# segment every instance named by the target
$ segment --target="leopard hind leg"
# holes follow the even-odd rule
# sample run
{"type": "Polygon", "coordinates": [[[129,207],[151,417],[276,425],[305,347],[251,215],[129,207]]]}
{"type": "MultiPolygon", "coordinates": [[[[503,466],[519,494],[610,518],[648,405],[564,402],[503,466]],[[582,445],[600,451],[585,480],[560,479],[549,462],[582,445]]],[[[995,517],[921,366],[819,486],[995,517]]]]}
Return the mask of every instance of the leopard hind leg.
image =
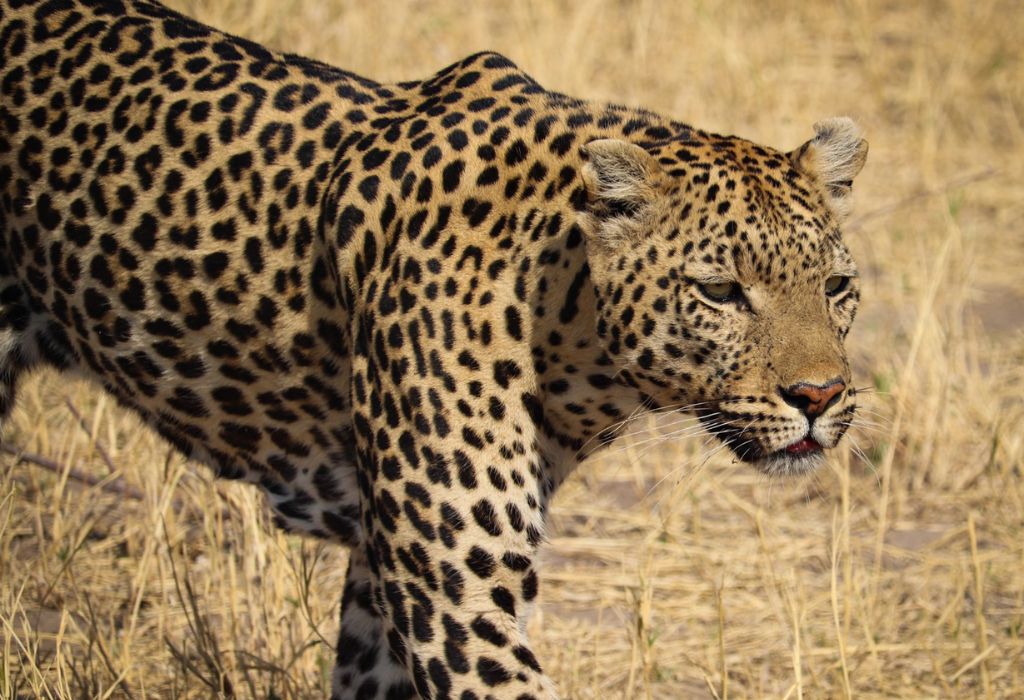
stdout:
{"type": "Polygon", "coordinates": [[[26,347],[31,317],[28,309],[20,299],[20,289],[16,282],[0,277],[0,429],[2,429],[13,408],[18,379],[32,363],[32,352],[26,347]]]}
{"type": "Polygon", "coordinates": [[[30,309],[22,287],[17,280],[9,276],[0,274],[0,442],[3,442],[2,429],[15,404],[17,384],[24,373],[36,364],[39,356],[37,349],[37,335],[34,329],[39,320],[30,309]]]}
{"type": "Polygon", "coordinates": [[[337,649],[336,663],[332,676],[331,700],[349,700],[366,698],[403,700],[417,697],[408,672],[403,665],[392,656],[385,634],[385,627],[381,612],[374,598],[369,565],[362,547],[354,546],[351,550],[342,603],[340,628],[337,649]]]}

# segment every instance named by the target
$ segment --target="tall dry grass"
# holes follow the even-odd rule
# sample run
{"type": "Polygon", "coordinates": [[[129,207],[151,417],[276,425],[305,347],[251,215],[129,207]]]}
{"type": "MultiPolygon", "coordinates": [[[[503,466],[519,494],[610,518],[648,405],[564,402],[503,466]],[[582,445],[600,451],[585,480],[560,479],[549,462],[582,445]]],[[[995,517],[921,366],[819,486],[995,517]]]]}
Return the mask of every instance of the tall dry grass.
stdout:
{"type": "MultiPolygon", "coordinates": [[[[1024,153],[1024,13],[1015,1],[672,3],[654,0],[345,2],[340,0],[177,0],[175,7],[238,34],[386,80],[420,77],[477,49],[494,48],[513,57],[544,85],[574,95],[643,105],[708,128],[790,148],[808,138],[812,121],[835,113],[857,116],[871,137],[869,165],[857,183],[858,210],[847,234],[864,274],[864,302],[849,344],[861,385],[871,387],[861,427],[817,477],[798,483],[768,482],[708,447],[685,423],[663,427],[661,437],[646,423],[579,472],[555,499],[539,609],[531,624],[537,650],[565,696],[577,698],[1024,698],[1024,153]]],[[[340,549],[275,533],[254,490],[213,482],[88,386],[43,374],[26,385],[3,444],[32,453],[43,466],[0,454],[0,697],[86,698],[315,697],[327,687],[344,555],[340,549]]]]}

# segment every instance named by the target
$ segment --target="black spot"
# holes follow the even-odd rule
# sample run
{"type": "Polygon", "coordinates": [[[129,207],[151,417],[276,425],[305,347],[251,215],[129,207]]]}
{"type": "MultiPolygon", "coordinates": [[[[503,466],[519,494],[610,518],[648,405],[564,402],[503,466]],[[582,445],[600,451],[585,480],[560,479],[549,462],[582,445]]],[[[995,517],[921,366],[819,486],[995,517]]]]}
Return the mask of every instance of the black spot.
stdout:
{"type": "Polygon", "coordinates": [[[522,323],[521,316],[518,309],[514,306],[507,306],[505,310],[506,329],[512,339],[518,341],[523,340],[522,327],[522,323]]]}
{"type": "Polygon", "coordinates": [[[500,632],[494,624],[482,616],[478,615],[470,625],[471,629],[477,637],[499,648],[506,646],[508,642],[507,636],[500,632]]]}
{"type": "Polygon", "coordinates": [[[515,597],[508,589],[502,586],[497,586],[492,589],[491,597],[493,602],[502,610],[509,615],[515,617],[515,597]]]}
{"type": "Polygon", "coordinates": [[[482,579],[486,579],[493,575],[496,568],[496,563],[493,557],[484,550],[477,546],[473,546],[465,559],[465,563],[476,576],[482,579]]]}
{"type": "Polygon", "coordinates": [[[194,417],[204,417],[209,415],[209,411],[205,407],[201,399],[196,393],[185,387],[180,386],[175,388],[173,396],[167,399],[168,405],[185,414],[194,417]]]}
{"type": "Polygon", "coordinates": [[[311,130],[319,128],[325,121],[330,111],[330,105],[327,103],[321,103],[308,111],[303,119],[303,126],[307,129],[311,130]]]}
{"type": "Polygon", "coordinates": [[[509,682],[512,678],[512,674],[498,661],[487,657],[479,657],[477,664],[477,671],[484,683],[491,687],[509,682]]]}
{"type": "Polygon", "coordinates": [[[508,388],[512,380],[521,376],[522,372],[518,364],[511,360],[499,360],[494,363],[493,368],[493,375],[496,382],[503,388],[508,388]]]}
{"type": "Polygon", "coordinates": [[[497,514],[491,504],[488,500],[480,500],[472,507],[472,511],[474,518],[479,526],[492,536],[497,537],[502,534],[502,529],[498,521],[497,514]]]}
{"type": "Polygon", "coordinates": [[[450,193],[454,192],[459,186],[462,174],[465,168],[465,163],[461,160],[456,160],[445,167],[443,171],[442,180],[442,185],[445,192],[450,193]]]}
{"type": "Polygon", "coordinates": [[[521,646],[515,646],[512,650],[515,657],[524,665],[530,668],[539,674],[542,669],[535,656],[527,647],[521,646]]]}
{"type": "Polygon", "coordinates": [[[459,480],[462,486],[467,489],[474,489],[477,485],[476,472],[471,461],[465,453],[460,450],[455,450],[453,456],[458,468],[458,474],[459,480]]]}
{"type": "Polygon", "coordinates": [[[376,175],[372,175],[363,179],[360,183],[358,187],[360,193],[367,202],[374,202],[377,196],[380,180],[376,175]]]}
{"type": "Polygon", "coordinates": [[[251,237],[247,239],[245,247],[245,256],[250,268],[254,274],[260,274],[263,270],[262,242],[257,237],[251,237]]]}
{"type": "Polygon", "coordinates": [[[212,280],[217,279],[226,268],[229,262],[228,254],[222,252],[217,252],[206,255],[203,259],[203,268],[208,277],[212,280]]]}
{"type": "Polygon", "coordinates": [[[522,584],[522,593],[524,601],[529,602],[536,598],[538,590],[538,579],[535,571],[530,570],[524,578],[522,584]]]}
{"type": "Polygon", "coordinates": [[[84,297],[85,309],[90,317],[97,320],[102,319],[111,307],[109,299],[104,295],[99,293],[93,288],[90,287],[85,290],[84,297]]]}
{"type": "Polygon", "coordinates": [[[468,426],[463,426],[462,437],[465,442],[476,449],[481,450],[484,448],[484,443],[477,432],[468,426]]]}

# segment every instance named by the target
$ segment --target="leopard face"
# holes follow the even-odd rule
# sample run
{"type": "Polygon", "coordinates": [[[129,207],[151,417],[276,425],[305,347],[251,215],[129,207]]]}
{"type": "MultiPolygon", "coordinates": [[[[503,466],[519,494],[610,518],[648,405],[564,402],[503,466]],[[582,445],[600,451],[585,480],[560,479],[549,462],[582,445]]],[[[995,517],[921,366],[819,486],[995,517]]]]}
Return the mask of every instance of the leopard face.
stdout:
{"type": "Polygon", "coordinates": [[[588,147],[590,262],[597,300],[599,335],[617,370],[617,380],[639,389],[657,406],[692,411],[737,457],[772,475],[806,472],[822,462],[823,449],[835,447],[852,420],[857,405],[843,342],[854,319],[859,299],[857,269],[840,232],[852,178],[863,164],[867,148],[849,121],[835,120],[817,125],[818,137],[799,151],[783,153],[731,137],[699,142],[676,141],[645,147],[604,139],[588,147]]]}

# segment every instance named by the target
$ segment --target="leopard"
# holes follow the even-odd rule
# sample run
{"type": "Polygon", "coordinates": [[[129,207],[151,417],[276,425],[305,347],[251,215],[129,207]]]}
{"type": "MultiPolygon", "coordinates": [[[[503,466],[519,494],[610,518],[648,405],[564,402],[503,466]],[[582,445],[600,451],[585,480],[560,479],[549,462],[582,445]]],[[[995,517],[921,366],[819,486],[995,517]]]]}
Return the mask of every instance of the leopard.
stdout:
{"type": "Polygon", "coordinates": [[[88,377],[188,457],[223,478],[256,484],[284,529],[342,544],[349,552],[330,693],[332,698],[553,698],[558,693],[527,640],[526,621],[539,593],[538,559],[553,494],[578,465],[614,440],[638,411],[672,411],[692,416],[738,460],[772,476],[808,473],[820,465],[852,423],[858,403],[844,344],[860,300],[859,272],[841,234],[850,214],[853,180],[865,164],[868,145],[855,121],[839,116],[813,124],[813,137],[789,152],[700,129],[640,108],[582,100],[545,89],[512,61],[494,52],[475,53],[422,80],[386,84],[210,28],[151,0],[0,0],[0,419],[10,416],[19,378],[43,365],[88,377]]]}

